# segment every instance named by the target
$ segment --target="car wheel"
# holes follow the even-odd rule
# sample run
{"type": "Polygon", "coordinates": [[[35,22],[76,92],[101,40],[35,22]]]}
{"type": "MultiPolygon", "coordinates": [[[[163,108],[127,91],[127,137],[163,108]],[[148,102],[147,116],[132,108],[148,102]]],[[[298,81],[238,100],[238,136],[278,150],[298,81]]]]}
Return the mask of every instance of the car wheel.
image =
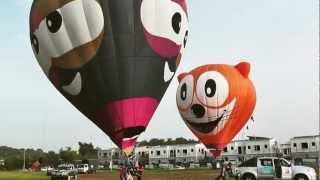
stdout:
{"type": "Polygon", "coordinates": [[[305,175],[299,174],[295,176],[294,179],[295,180],[308,180],[308,177],[305,175]]]}
{"type": "Polygon", "coordinates": [[[243,175],[244,176],[240,179],[243,180],[256,180],[255,176],[251,174],[247,174],[243,175]]]}

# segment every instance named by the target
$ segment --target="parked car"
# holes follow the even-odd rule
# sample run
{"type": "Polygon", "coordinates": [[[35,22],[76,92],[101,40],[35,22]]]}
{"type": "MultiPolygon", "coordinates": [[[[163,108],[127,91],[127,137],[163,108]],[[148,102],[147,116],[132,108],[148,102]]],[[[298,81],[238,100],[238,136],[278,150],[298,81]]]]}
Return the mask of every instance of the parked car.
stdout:
{"type": "Polygon", "coordinates": [[[41,167],[40,171],[41,170],[43,172],[45,172],[53,170],[53,168],[49,166],[45,166],[47,167],[41,167]]]}
{"type": "Polygon", "coordinates": [[[79,164],[77,167],[78,173],[81,174],[87,174],[89,170],[89,164],[79,164]]]}
{"type": "Polygon", "coordinates": [[[76,168],[75,168],[73,164],[62,164],[58,166],[58,169],[51,172],[51,179],[54,180],[60,180],[65,179],[69,180],[73,179],[77,179],[77,176],[78,172],[76,168]]]}
{"type": "Polygon", "coordinates": [[[305,180],[316,180],[316,173],[314,169],[310,167],[302,166],[293,166],[290,162],[283,158],[271,157],[261,157],[257,158],[253,158],[248,160],[244,162],[234,169],[234,173],[238,179],[245,180],[268,179],[284,179],[305,180]]]}
{"type": "Polygon", "coordinates": [[[53,168],[49,166],[47,167],[42,167],[41,170],[42,172],[46,172],[47,177],[48,176],[51,176],[53,171],[54,171],[54,168],[53,168]]]}
{"type": "Polygon", "coordinates": [[[95,174],[96,173],[96,169],[94,165],[90,165],[89,167],[88,174],[95,174]]]}

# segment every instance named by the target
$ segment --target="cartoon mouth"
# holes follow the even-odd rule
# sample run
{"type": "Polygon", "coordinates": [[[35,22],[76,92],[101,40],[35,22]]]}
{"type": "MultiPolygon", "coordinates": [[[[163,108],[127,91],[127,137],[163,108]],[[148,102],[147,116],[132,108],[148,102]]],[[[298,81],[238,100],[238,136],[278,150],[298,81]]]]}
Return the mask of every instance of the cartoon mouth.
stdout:
{"type": "MultiPolygon", "coordinates": [[[[213,136],[214,135],[220,132],[224,127],[230,118],[230,116],[232,113],[235,105],[236,99],[234,99],[234,100],[223,108],[217,109],[216,110],[217,116],[213,117],[205,117],[210,121],[208,122],[201,122],[203,123],[193,122],[187,119],[187,123],[193,128],[197,131],[198,131],[205,134],[212,132],[213,132],[213,136]]],[[[214,110],[211,110],[211,114],[212,112],[214,110]]]]}
{"type": "Polygon", "coordinates": [[[171,80],[174,75],[175,72],[172,72],[169,67],[168,61],[165,61],[164,73],[164,77],[163,77],[165,82],[167,82],[171,80]]]}
{"type": "Polygon", "coordinates": [[[62,87],[63,90],[69,94],[75,96],[80,94],[82,87],[82,81],[81,74],[78,72],[73,80],[69,85],[63,86],[62,87]]]}
{"type": "Polygon", "coordinates": [[[198,131],[202,132],[203,133],[208,133],[214,130],[218,125],[221,120],[222,120],[225,113],[223,113],[220,117],[215,120],[211,122],[205,123],[193,123],[188,121],[189,124],[198,131]]]}

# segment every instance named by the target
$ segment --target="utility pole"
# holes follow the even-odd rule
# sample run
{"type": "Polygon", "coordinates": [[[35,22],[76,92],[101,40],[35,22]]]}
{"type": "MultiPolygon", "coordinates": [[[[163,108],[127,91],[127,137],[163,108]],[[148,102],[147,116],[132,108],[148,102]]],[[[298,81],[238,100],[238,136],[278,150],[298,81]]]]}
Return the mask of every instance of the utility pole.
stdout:
{"type": "Polygon", "coordinates": [[[25,161],[25,149],[23,149],[24,151],[24,161],[23,166],[23,170],[24,172],[26,168],[25,161]]]}
{"type": "Polygon", "coordinates": [[[111,156],[110,167],[109,167],[112,172],[113,168],[113,149],[111,149],[111,156]]]}

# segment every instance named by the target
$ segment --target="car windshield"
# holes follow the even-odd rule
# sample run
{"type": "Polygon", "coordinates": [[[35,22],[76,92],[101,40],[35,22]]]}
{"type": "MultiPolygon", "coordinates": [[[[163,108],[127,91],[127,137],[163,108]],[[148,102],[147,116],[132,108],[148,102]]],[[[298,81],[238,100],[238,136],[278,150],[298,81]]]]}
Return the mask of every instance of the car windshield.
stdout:
{"type": "Polygon", "coordinates": [[[290,167],[290,163],[289,163],[286,161],[282,159],[280,159],[281,166],[288,167],[290,167]]]}
{"type": "Polygon", "coordinates": [[[73,169],[69,166],[61,166],[57,168],[59,169],[57,170],[68,170],[73,169]]]}
{"type": "Polygon", "coordinates": [[[251,159],[250,159],[240,164],[239,167],[256,167],[257,165],[257,158],[253,158],[251,159]]]}

